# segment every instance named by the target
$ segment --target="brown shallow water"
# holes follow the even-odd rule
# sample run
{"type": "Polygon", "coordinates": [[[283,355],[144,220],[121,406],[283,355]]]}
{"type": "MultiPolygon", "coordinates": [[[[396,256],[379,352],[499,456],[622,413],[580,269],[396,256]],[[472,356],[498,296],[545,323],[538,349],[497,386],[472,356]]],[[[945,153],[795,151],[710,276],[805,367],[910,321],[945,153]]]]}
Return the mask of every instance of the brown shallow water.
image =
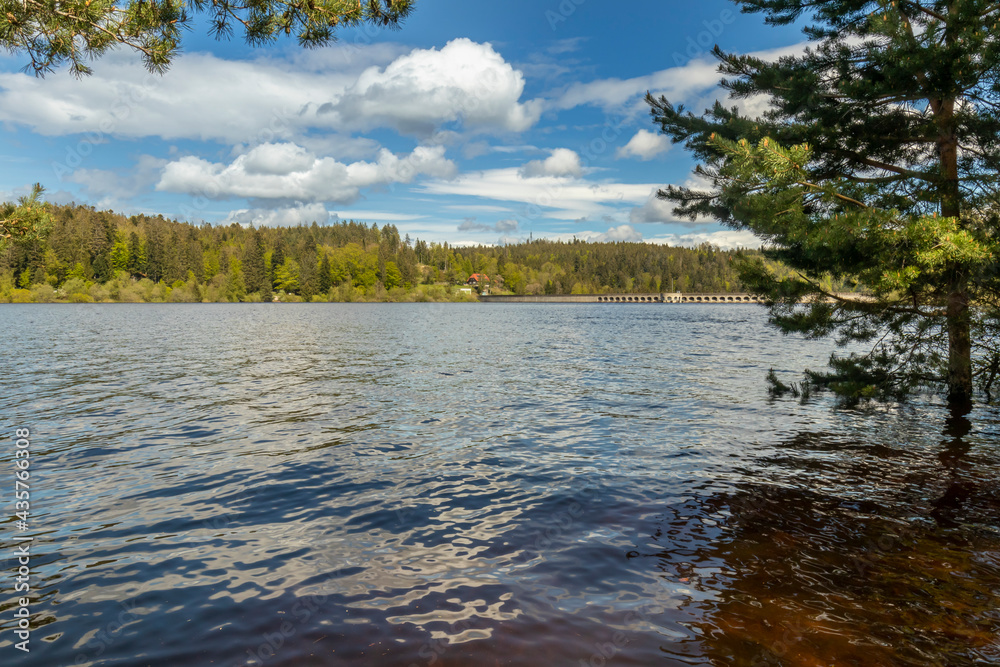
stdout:
{"type": "MultiPolygon", "coordinates": [[[[0,654],[4,665],[895,665],[1000,665],[1000,409],[979,405],[968,417],[953,417],[932,399],[877,409],[837,411],[827,399],[770,401],[762,388],[765,371],[823,366],[829,347],[775,336],[755,306],[314,305],[8,306],[0,308],[8,338],[7,383],[1,401],[4,430],[27,426],[33,431],[32,524],[32,652],[14,650],[12,591],[0,598],[0,654]]],[[[6,546],[4,571],[12,576],[17,566],[6,546]]]]}

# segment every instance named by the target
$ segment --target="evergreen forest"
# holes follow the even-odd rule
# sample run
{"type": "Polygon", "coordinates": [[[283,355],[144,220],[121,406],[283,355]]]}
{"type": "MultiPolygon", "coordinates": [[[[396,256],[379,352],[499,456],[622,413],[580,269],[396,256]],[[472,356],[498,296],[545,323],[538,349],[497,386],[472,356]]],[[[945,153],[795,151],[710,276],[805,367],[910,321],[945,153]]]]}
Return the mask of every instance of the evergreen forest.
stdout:
{"type": "Polygon", "coordinates": [[[0,252],[0,302],[193,302],[328,301],[444,301],[474,299],[476,294],[460,288],[474,274],[486,274],[492,294],[581,294],[681,292],[741,292],[734,266],[735,251],[723,251],[706,244],[695,249],[643,243],[536,240],[512,245],[463,247],[402,237],[395,226],[348,221],[325,225],[266,228],[196,225],[145,215],[128,216],[84,206],[46,204],[48,225],[40,234],[6,243],[0,252]]]}

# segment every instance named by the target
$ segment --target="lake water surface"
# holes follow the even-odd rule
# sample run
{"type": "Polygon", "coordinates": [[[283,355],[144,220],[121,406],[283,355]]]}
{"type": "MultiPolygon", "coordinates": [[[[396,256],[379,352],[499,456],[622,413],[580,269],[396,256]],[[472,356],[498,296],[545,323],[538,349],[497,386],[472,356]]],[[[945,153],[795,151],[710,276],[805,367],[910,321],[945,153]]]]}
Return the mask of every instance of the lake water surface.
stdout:
{"type": "Polygon", "coordinates": [[[829,398],[769,401],[764,387],[765,371],[823,367],[831,347],[776,335],[757,306],[413,304],[215,305],[123,305],[0,306],[4,331],[3,426],[4,580],[0,611],[0,662],[4,665],[282,665],[754,665],[997,665],[1000,657],[1000,409],[980,406],[967,418],[953,418],[935,401],[860,411],[834,410],[829,398]],[[14,536],[32,535],[31,653],[15,650],[14,536]],[[14,525],[14,428],[31,429],[31,529],[21,534],[14,525]]]}

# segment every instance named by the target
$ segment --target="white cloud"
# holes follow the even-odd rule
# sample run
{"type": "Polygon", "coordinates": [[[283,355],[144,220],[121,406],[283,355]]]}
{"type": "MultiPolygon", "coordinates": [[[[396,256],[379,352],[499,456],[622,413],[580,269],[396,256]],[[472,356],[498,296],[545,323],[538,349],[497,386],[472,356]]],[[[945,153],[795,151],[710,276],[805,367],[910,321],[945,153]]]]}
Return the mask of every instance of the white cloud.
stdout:
{"type": "Polygon", "coordinates": [[[368,69],[334,101],[319,107],[320,116],[329,115],[335,123],[357,128],[392,127],[403,133],[427,136],[443,123],[461,120],[466,128],[498,129],[517,132],[527,130],[539,120],[542,106],[540,101],[519,102],[525,86],[524,76],[509,64],[488,44],[480,44],[465,38],[451,40],[441,49],[418,49],[397,59],[384,68],[374,67],[368,69]]]}
{"type": "Polygon", "coordinates": [[[507,206],[503,206],[486,204],[449,204],[442,207],[446,209],[468,212],[495,213],[509,213],[511,209],[507,206]]]}
{"type": "Polygon", "coordinates": [[[135,57],[116,51],[103,58],[94,75],[78,81],[69,76],[54,76],[43,79],[12,73],[0,73],[0,120],[22,124],[47,137],[87,132],[92,143],[108,136],[131,137],[157,136],[166,139],[186,138],[254,143],[289,137],[302,122],[298,112],[309,103],[318,86],[326,90],[346,87],[352,78],[344,73],[300,71],[285,62],[262,59],[251,61],[227,61],[208,54],[188,54],[176,59],[170,71],[161,77],[147,73],[135,57]]]}
{"type": "Polygon", "coordinates": [[[544,160],[535,160],[527,163],[520,170],[521,175],[528,178],[544,176],[561,177],[567,176],[578,177],[582,176],[582,168],[579,155],[570,149],[558,148],[550,152],[550,156],[544,160]]]}
{"type": "Polygon", "coordinates": [[[554,240],[569,241],[575,238],[592,242],[639,242],[672,246],[697,247],[705,242],[724,250],[743,248],[759,248],[762,242],[750,232],[727,230],[711,232],[683,234],[669,234],[646,238],[630,225],[620,225],[602,233],[590,230],[583,230],[566,233],[546,235],[544,237],[554,240]]]}
{"type": "Polygon", "coordinates": [[[624,80],[616,78],[598,80],[590,82],[573,84],[554,102],[556,108],[567,109],[579,106],[597,106],[607,110],[618,109],[634,98],[653,90],[666,92],[669,97],[682,98],[692,93],[699,92],[715,87],[718,83],[717,62],[706,60],[693,60],[684,66],[666,69],[647,75],[624,80]]]}
{"type": "Polygon", "coordinates": [[[655,190],[641,207],[633,208],[629,214],[629,219],[631,223],[659,223],[678,222],[679,220],[672,211],[676,204],[657,198],[655,190]]]}
{"type": "Polygon", "coordinates": [[[428,181],[420,186],[424,192],[437,195],[455,195],[473,197],[479,200],[509,201],[524,204],[517,212],[518,216],[533,219],[542,217],[563,220],[597,219],[609,215],[620,215],[622,206],[637,206],[646,201],[651,193],[657,186],[653,184],[633,184],[590,181],[565,177],[545,176],[525,177],[518,168],[503,168],[462,175],[449,181],[436,180],[428,181]]]}
{"type": "MultiPolygon", "coordinates": [[[[0,202],[9,203],[15,203],[22,197],[28,196],[31,192],[31,185],[24,185],[10,190],[0,190],[0,202]]],[[[48,195],[51,193],[46,192],[45,200],[52,201],[48,195]]]]}
{"type": "MultiPolygon", "coordinates": [[[[556,109],[567,109],[579,106],[596,106],[608,111],[618,110],[648,91],[656,96],[665,95],[673,102],[684,102],[701,99],[719,84],[718,62],[713,58],[705,57],[690,61],[682,66],[665,69],[647,75],[625,79],[612,78],[574,84],[568,87],[552,104],[556,109]]],[[[756,52],[749,54],[766,60],[773,60],[785,55],[802,54],[808,45],[804,42],[784,47],[756,52]]]]}
{"type": "Polygon", "coordinates": [[[605,233],[593,230],[575,230],[571,232],[552,234],[541,234],[538,236],[551,240],[567,242],[577,239],[592,242],[643,242],[642,233],[627,224],[609,228],[605,233]]]}
{"type": "Polygon", "coordinates": [[[495,228],[498,232],[505,233],[510,233],[518,231],[519,227],[519,223],[513,219],[503,219],[505,220],[500,220],[496,223],[495,228]]]}
{"type": "Polygon", "coordinates": [[[468,231],[491,232],[504,234],[518,231],[519,227],[519,223],[513,219],[507,219],[501,220],[492,225],[478,222],[475,217],[466,217],[458,227],[458,231],[468,231]]]}
{"type": "Polygon", "coordinates": [[[298,203],[293,206],[271,209],[261,208],[233,210],[222,224],[227,225],[235,222],[246,227],[252,224],[256,227],[266,227],[308,225],[315,221],[320,225],[328,223],[331,215],[321,203],[304,204],[298,203]]]}
{"type": "Polygon", "coordinates": [[[157,185],[158,190],[218,198],[244,198],[260,200],[349,203],[356,200],[364,188],[411,182],[419,175],[427,175],[442,179],[452,178],[456,170],[454,163],[444,157],[445,147],[417,147],[408,155],[401,158],[386,149],[380,151],[377,161],[345,164],[328,157],[319,158],[295,144],[262,144],[238,157],[228,165],[210,162],[196,156],[187,156],[167,164],[157,185]]]}
{"type": "Polygon", "coordinates": [[[101,209],[132,210],[128,199],[145,192],[157,181],[162,168],[168,161],[148,155],[141,155],[135,164],[126,170],[78,169],[67,176],[65,180],[84,186],[87,193],[96,199],[95,205],[101,209]]]}
{"type": "Polygon", "coordinates": [[[649,160],[670,149],[670,140],[664,135],[641,129],[632,138],[625,146],[619,148],[616,154],[617,158],[637,157],[643,160],[649,160]]]}
{"type": "Polygon", "coordinates": [[[253,148],[243,157],[242,166],[246,174],[257,175],[286,175],[296,172],[306,171],[314,165],[316,158],[302,147],[291,143],[272,144],[268,143],[253,148]]]}
{"type": "Polygon", "coordinates": [[[490,153],[491,149],[490,145],[484,141],[480,141],[478,142],[471,142],[465,145],[462,149],[463,156],[467,159],[474,159],[490,153]]]}
{"type": "Polygon", "coordinates": [[[607,242],[639,242],[643,240],[642,234],[629,225],[622,225],[610,229],[605,233],[600,235],[592,240],[607,242]]]}
{"type": "Polygon", "coordinates": [[[715,232],[693,233],[679,235],[671,234],[649,238],[646,242],[663,244],[674,246],[695,247],[707,242],[724,250],[743,248],[760,248],[763,242],[750,231],[725,230],[715,232]]]}
{"type": "Polygon", "coordinates": [[[553,41],[545,51],[552,55],[562,55],[580,50],[584,42],[588,41],[589,37],[575,37],[553,41]]]}
{"type": "Polygon", "coordinates": [[[405,214],[373,210],[365,210],[351,209],[349,210],[340,210],[338,217],[343,219],[366,220],[381,222],[414,221],[425,218],[427,216],[416,214],[405,214]]]}
{"type": "MultiPolygon", "coordinates": [[[[658,198],[657,193],[658,189],[654,189],[650,194],[643,205],[629,210],[629,221],[634,224],[643,223],[672,223],[687,226],[699,226],[707,224],[716,224],[715,220],[708,218],[699,218],[693,221],[687,218],[680,218],[672,212],[678,204],[658,198]]],[[[692,188],[698,190],[708,187],[703,181],[692,176],[684,183],[684,187],[692,188]]]]}
{"type": "Polygon", "coordinates": [[[0,73],[0,121],[22,125],[48,137],[90,132],[91,144],[107,137],[158,137],[169,140],[185,138],[249,145],[302,138],[313,128],[338,133],[383,126],[429,138],[445,124],[457,121],[477,131],[524,131],[539,121],[542,101],[519,102],[525,86],[524,76],[490,46],[458,38],[440,49],[416,49],[402,54],[399,47],[374,45],[280,58],[262,56],[251,60],[229,60],[198,52],[179,56],[164,76],[148,74],[133,54],[117,50],[102,58],[93,75],[79,81],[64,75],[39,79],[23,73],[0,73]]]}

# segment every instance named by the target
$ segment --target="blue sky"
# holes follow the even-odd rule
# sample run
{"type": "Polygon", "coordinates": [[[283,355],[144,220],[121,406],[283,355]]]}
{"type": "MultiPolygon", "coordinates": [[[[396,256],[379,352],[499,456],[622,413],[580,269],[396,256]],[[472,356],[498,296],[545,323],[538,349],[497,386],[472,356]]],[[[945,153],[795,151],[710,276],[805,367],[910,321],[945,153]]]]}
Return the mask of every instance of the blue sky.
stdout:
{"type": "Polygon", "coordinates": [[[410,237],[461,244],[509,242],[529,237],[630,240],[689,245],[707,240],[724,247],[756,244],[747,234],[724,229],[712,222],[677,221],[652,192],[667,183],[691,183],[692,157],[657,134],[641,96],[648,90],[699,111],[723,94],[710,50],[715,43],[729,51],[775,55],[802,50],[803,35],[797,28],[766,28],[760,15],[741,15],[732,1],[607,3],[596,0],[507,0],[503,2],[422,0],[400,31],[346,30],[334,46],[304,52],[289,41],[254,50],[239,41],[217,42],[200,25],[187,34],[183,52],[165,76],[147,74],[136,57],[122,49],[93,63],[94,74],[81,82],[62,69],[41,80],[20,71],[26,61],[14,54],[0,58],[0,196],[9,200],[37,181],[48,187],[50,201],[83,203],[130,214],[139,212],[198,222],[279,225],[352,219],[394,225],[410,237]]]}

